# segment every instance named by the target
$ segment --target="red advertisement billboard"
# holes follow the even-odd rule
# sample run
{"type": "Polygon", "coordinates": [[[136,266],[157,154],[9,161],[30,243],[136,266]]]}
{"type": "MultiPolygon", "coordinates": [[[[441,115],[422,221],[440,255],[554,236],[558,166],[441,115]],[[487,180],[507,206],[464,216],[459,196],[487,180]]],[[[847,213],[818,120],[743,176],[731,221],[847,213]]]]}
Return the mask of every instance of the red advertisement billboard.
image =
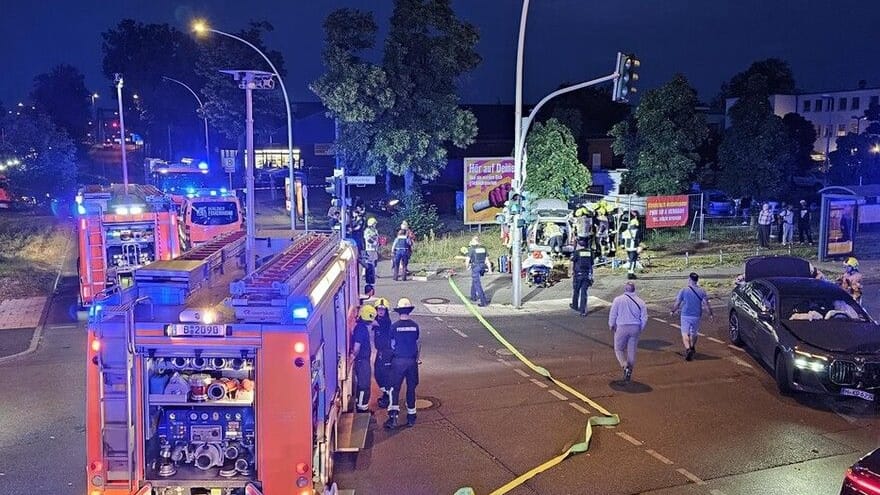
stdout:
{"type": "Polygon", "coordinates": [[[676,195],[674,196],[653,196],[647,198],[645,219],[647,228],[678,227],[684,226],[688,223],[689,205],[689,197],[686,195],[676,195]]]}

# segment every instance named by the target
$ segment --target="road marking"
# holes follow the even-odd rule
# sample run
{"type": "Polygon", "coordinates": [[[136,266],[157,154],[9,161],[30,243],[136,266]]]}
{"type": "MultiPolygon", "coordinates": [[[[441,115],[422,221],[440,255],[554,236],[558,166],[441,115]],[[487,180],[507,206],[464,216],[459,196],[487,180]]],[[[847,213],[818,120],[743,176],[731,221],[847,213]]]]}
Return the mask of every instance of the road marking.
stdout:
{"type": "Polygon", "coordinates": [[[653,450],[651,449],[646,449],[645,452],[667,465],[672,465],[674,461],[672,461],[653,450]]]}
{"type": "Polygon", "coordinates": [[[532,378],[530,381],[541,388],[548,388],[548,385],[536,379],[532,378]]]}
{"type": "Polygon", "coordinates": [[[660,318],[652,317],[653,320],[664,323],[668,323],[666,322],[668,321],[660,318]]]}
{"type": "Polygon", "coordinates": [[[741,352],[745,352],[745,350],[744,349],[732,344],[728,344],[728,347],[734,350],[740,351],[741,352]]]}
{"type": "Polygon", "coordinates": [[[484,347],[484,345],[480,344],[478,344],[477,347],[481,349],[485,348],[484,347]]]}
{"type": "Polygon", "coordinates": [[[452,331],[464,338],[468,338],[468,335],[463,332],[460,330],[455,328],[451,328],[452,331]]]}
{"type": "Polygon", "coordinates": [[[679,324],[675,324],[673,323],[669,325],[675,328],[679,329],[681,328],[679,324]]]}
{"type": "Polygon", "coordinates": [[[731,356],[724,358],[740,366],[746,367],[750,369],[754,369],[752,368],[754,367],[747,362],[736,356],[731,356]]]}
{"type": "Polygon", "coordinates": [[[434,317],[437,321],[441,321],[442,323],[443,319],[440,317],[436,316],[434,317]]]}
{"type": "Polygon", "coordinates": [[[703,332],[698,332],[698,335],[701,336],[706,337],[706,334],[702,333],[703,332]]]}
{"type": "Polygon", "coordinates": [[[706,339],[719,344],[724,344],[724,341],[721,340],[714,337],[706,337],[708,338],[706,339]]]}
{"type": "Polygon", "coordinates": [[[580,412],[586,415],[590,414],[590,411],[579,404],[575,402],[568,402],[569,405],[580,412]]]}
{"type": "Polygon", "coordinates": [[[513,371],[518,374],[524,377],[529,378],[530,376],[529,374],[522,370],[517,368],[514,368],[513,371]]]}
{"type": "Polygon", "coordinates": [[[507,366],[512,367],[514,366],[509,362],[501,358],[498,358],[497,361],[507,366]]]}
{"type": "Polygon", "coordinates": [[[58,326],[54,326],[48,327],[52,329],[65,330],[70,330],[77,329],[81,328],[77,325],[62,325],[58,326]]]}
{"type": "Polygon", "coordinates": [[[555,397],[556,397],[560,400],[567,401],[568,399],[569,398],[557,390],[551,389],[547,391],[555,397]]]}
{"type": "Polygon", "coordinates": [[[644,443],[623,432],[616,432],[616,434],[630,443],[636,446],[640,446],[644,443]]]}
{"type": "Polygon", "coordinates": [[[684,476],[694,483],[698,485],[706,485],[706,482],[702,480],[693,474],[683,468],[678,468],[680,469],[675,470],[684,476]]]}

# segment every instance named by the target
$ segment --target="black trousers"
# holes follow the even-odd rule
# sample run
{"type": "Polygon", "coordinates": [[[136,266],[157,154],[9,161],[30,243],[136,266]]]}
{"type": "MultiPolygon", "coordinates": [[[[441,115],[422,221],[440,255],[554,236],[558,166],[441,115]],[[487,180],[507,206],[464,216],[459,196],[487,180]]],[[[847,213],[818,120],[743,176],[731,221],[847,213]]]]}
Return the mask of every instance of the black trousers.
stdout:
{"type": "Polygon", "coordinates": [[[362,411],[368,410],[371,391],[371,368],[369,358],[357,358],[354,364],[355,382],[355,392],[356,406],[357,410],[362,411]]]}
{"type": "Polygon", "coordinates": [[[374,362],[374,375],[379,388],[388,390],[392,385],[391,352],[390,350],[382,351],[381,350],[377,352],[374,362]]]}
{"type": "Polygon", "coordinates": [[[392,373],[393,373],[391,393],[391,400],[388,409],[389,412],[397,413],[400,409],[399,403],[400,395],[400,390],[404,382],[406,383],[406,405],[408,414],[416,414],[416,388],[419,382],[418,365],[417,359],[411,358],[396,357],[392,359],[392,373]]]}
{"type": "Polygon", "coordinates": [[[585,273],[583,274],[575,273],[573,277],[573,282],[572,305],[582,314],[586,314],[588,309],[587,305],[588,299],[588,290],[590,286],[589,275],[585,273]]]}

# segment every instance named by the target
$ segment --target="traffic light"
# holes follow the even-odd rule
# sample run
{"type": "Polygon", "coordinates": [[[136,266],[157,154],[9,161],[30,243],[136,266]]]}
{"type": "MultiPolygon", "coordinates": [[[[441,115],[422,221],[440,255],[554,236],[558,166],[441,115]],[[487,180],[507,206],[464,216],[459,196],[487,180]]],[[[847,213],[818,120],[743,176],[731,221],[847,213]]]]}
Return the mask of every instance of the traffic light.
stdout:
{"type": "Polygon", "coordinates": [[[324,190],[331,196],[331,205],[338,207],[342,207],[342,199],[344,196],[345,178],[343,169],[334,169],[334,175],[329,177],[325,177],[325,181],[327,185],[324,190]]]}
{"type": "Polygon", "coordinates": [[[624,54],[618,51],[617,58],[616,72],[617,76],[614,80],[614,85],[612,99],[616,102],[627,102],[630,94],[638,92],[635,84],[639,77],[637,72],[640,66],[640,62],[634,54],[624,54]]]}

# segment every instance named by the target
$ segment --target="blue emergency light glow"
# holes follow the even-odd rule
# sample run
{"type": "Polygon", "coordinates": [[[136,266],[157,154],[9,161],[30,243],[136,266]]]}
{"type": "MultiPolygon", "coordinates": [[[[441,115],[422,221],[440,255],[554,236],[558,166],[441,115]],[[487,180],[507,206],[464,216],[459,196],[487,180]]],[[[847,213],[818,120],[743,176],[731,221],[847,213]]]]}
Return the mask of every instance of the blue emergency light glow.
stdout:
{"type": "Polygon", "coordinates": [[[217,196],[217,191],[215,190],[211,190],[210,192],[210,196],[217,196]]]}
{"type": "Polygon", "coordinates": [[[77,195],[75,198],[76,205],[77,204],[82,204],[83,202],[83,196],[81,195],[77,195]]]}
{"type": "Polygon", "coordinates": [[[294,319],[307,319],[309,315],[309,311],[308,307],[294,307],[292,311],[292,315],[294,319]]]}
{"type": "Polygon", "coordinates": [[[95,316],[102,310],[102,306],[99,304],[95,305],[93,305],[89,310],[89,312],[90,316],[94,317],[95,316]]]}
{"type": "Polygon", "coordinates": [[[226,194],[228,192],[226,188],[220,188],[220,193],[222,194],[226,194]]]}
{"type": "Polygon", "coordinates": [[[78,214],[82,215],[86,214],[86,211],[83,205],[79,204],[78,206],[77,204],[77,210],[78,214]]]}
{"type": "Polygon", "coordinates": [[[198,165],[199,170],[208,170],[209,167],[207,163],[205,162],[200,162],[198,165]]]}
{"type": "Polygon", "coordinates": [[[193,187],[187,187],[186,190],[187,194],[195,194],[195,188],[193,187]]]}

